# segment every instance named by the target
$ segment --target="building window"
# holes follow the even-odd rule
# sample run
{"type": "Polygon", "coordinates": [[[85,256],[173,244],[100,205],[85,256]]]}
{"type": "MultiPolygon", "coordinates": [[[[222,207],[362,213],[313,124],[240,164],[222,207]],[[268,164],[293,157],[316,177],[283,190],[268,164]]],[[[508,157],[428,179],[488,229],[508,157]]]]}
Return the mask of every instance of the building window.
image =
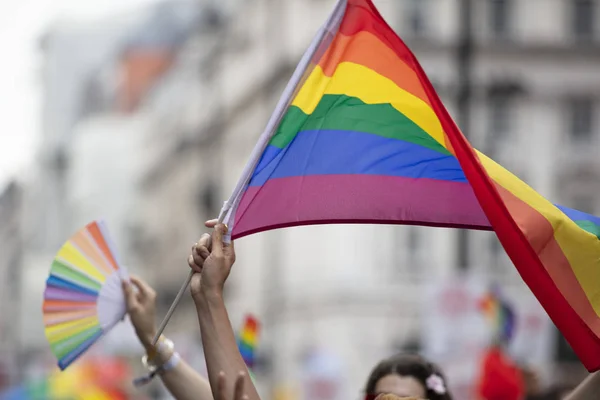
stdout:
{"type": "Polygon", "coordinates": [[[409,227],[408,238],[408,243],[407,243],[411,260],[411,262],[418,261],[420,255],[421,243],[421,238],[420,233],[417,227],[409,227]]]}
{"type": "Polygon", "coordinates": [[[492,34],[495,38],[505,38],[509,35],[510,27],[510,14],[511,0],[490,0],[490,5],[489,9],[490,15],[490,23],[492,34]]]}
{"type": "Polygon", "coordinates": [[[410,30],[410,33],[416,36],[423,36],[427,28],[426,23],[426,17],[427,13],[426,6],[427,0],[410,0],[408,7],[408,11],[406,14],[408,19],[407,24],[410,30]]]}
{"type": "Polygon", "coordinates": [[[507,257],[503,247],[495,233],[491,233],[491,234],[488,238],[489,262],[489,271],[503,271],[503,265],[507,257]]]}
{"type": "Polygon", "coordinates": [[[575,98],[570,100],[568,104],[569,120],[569,130],[572,138],[576,141],[586,141],[590,139],[593,133],[593,121],[594,115],[593,110],[594,106],[592,98],[583,98],[575,98]]]}
{"type": "Polygon", "coordinates": [[[488,144],[491,148],[493,150],[497,144],[505,139],[508,135],[511,129],[512,114],[511,111],[511,96],[504,94],[495,94],[490,96],[488,100],[489,114],[488,128],[489,140],[488,144]]]}
{"type": "Polygon", "coordinates": [[[213,218],[218,216],[220,209],[221,205],[219,201],[219,190],[216,184],[209,182],[204,185],[200,187],[197,195],[198,199],[197,201],[199,214],[201,218],[213,218]]]}
{"type": "Polygon", "coordinates": [[[555,339],[554,343],[555,351],[555,361],[562,363],[578,363],[579,361],[578,357],[560,331],[557,328],[555,331],[555,339]]]}
{"type": "Polygon", "coordinates": [[[489,247],[491,255],[495,258],[501,256],[504,252],[503,246],[502,245],[495,233],[490,236],[489,241],[489,247]]]}
{"type": "Polygon", "coordinates": [[[595,17],[595,0],[572,0],[572,14],[571,27],[572,33],[577,40],[588,40],[592,39],[594,35],[595,17]]]}
{"type": "Polygon", "coordinates": [[[408,250],[408,264],[406,270],[410,279],[418,280],[420,276],[424,274],[426,266],[425,265],[423,241],[423,229],[429,229],[425,227],[410,226],[408,232],[407,244],[408,250]]]}
{"type": "Polygon", "coordinates": [[[442,94],[444,89],[443,86],[442,82],[427,72],[426,73],[429,78],[429,80],[435,91],[438,95],[441,95],[442,94]]]}

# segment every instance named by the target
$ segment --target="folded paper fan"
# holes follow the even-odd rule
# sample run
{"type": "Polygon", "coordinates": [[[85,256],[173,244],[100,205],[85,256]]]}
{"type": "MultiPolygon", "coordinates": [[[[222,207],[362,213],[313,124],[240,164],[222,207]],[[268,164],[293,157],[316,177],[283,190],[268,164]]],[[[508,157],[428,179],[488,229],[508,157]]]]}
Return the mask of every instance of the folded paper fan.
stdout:
{"type": "Polygon", "coordinates": [[[61,248],[53,261],[44,294],[43,315],[46,335],[53,353],[57,357],[59,367],[62,371],[89,349],[97,340],[109,331],[125,316],[126,306],[121,284],[122,280],[127,278],[127,273],[120,264],[113,244],[103,222],[94,221],[71,237],[61,248]]]}

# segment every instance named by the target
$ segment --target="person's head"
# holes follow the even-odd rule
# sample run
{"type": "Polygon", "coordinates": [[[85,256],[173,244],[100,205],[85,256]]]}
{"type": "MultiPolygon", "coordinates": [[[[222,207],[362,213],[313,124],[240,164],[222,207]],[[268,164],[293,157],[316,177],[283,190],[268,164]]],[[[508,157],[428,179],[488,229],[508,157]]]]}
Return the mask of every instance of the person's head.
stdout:
{"type": "Polygon", "coordinates": [[[415,397],[399,397],[395,395],[391,394],[383,394],[379,396],[374,400],[422,400],[415,397]]]}
{"type": "Polygon", "coordinates": [[[445,378],[440,369],[434,364],[417,355],[398,355],[382,361],[374,368],[370,375],[365,388],[366,396],[366,400],[371,400],[382,394],[393,394],[400,397],[414,397],[422,399],[435,400],[453,400],[449,392],[445,378]]]}

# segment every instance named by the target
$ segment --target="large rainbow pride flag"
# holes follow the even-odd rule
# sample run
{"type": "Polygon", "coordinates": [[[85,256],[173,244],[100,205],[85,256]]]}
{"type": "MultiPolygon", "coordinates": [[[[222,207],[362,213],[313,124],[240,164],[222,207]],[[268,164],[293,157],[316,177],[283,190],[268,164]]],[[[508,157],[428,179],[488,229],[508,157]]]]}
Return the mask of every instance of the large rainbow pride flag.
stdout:
{"type": "Polygon", "coordinates": [[[329,18],[316,37],[295,72],[254,152],[230,203],[225,222],[231,226],[233,239],[274,228],[314,224],[339,223],[391,223],[494,230],[521,275],[589,370],[600,370],[600,219],[571,209],[554,205],[508,171],[472,147],[454,123],[413,54],[386,23],[370,0],[339,0],[329,18]]]}

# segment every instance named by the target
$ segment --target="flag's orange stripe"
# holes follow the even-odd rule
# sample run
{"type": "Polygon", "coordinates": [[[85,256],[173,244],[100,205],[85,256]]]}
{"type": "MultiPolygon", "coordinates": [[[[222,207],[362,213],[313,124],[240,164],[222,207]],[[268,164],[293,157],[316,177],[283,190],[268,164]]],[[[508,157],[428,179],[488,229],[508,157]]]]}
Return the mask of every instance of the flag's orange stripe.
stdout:
{"type": "Polygon", "coordinates": [[[541,214],[551,223],[554,237],[568,261],[579,284],[586,294],[598,316],[600,316],[600,291],[596,282],[600,282],[600,242],[597,237],[583,230],[554,205],[542,196],[492,160],[481,153],[477,152],[479,160],[490,177],[541,214]]]}
{"type": "Polygon", "coordinates": [[[339,63],[350,62],[362,65],[393,81],[397,86],[405,90],[429,104],[429,100],[421,83],[415,71],[391,49],[369,31],[360,31],[350,37],[339,32],[319,62],[325,76],[332,77],[339,63]]]}
{"type": "Polygon", "coordinates": [[[406,62],[409,66],[414,67],[414,62],[409,51],[402,41],[394,32],[380,15],[372,3],[358,0],[360,1],[349,1],[347,9],[338,31],[347,36],[352,36],[359,32],[369,32],[375,36],[387,47],[397,54],[398,57],[406,62]]]}
{"type": "Polygon", "coordinates": [[[552,225],[541,213],[496,182],[495,184],[502,199],[512,216],[538,256],[553,281],[561,293],[580,317],[585,321],[589,327],[596,335],[600,336],[600,319],[594,310],[587,296],[576,277],[572,268],[567,258],[557,242],[552,225]]]}

